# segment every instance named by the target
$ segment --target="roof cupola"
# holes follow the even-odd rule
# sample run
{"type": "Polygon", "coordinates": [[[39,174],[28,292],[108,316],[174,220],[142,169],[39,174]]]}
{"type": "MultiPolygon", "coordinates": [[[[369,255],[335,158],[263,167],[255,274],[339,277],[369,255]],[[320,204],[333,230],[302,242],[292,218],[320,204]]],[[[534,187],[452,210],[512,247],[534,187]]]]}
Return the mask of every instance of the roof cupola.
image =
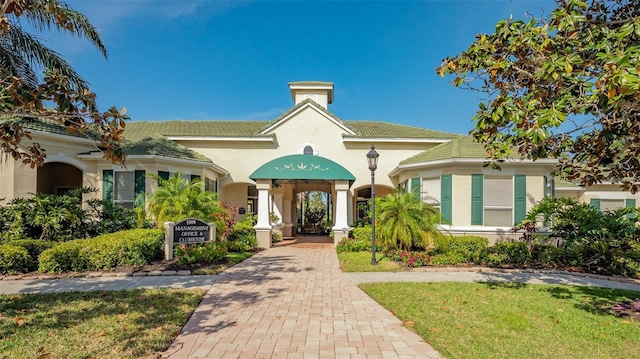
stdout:
{"type": "Polygon", "coordinates": [[[297,82],[290,82],[289,85],[290,92],[295,106],[306,99],[310,99],[325,108],[333,102],[333,95],[334,85],[332,82],[310,81],[301,81],[297,82]]]}

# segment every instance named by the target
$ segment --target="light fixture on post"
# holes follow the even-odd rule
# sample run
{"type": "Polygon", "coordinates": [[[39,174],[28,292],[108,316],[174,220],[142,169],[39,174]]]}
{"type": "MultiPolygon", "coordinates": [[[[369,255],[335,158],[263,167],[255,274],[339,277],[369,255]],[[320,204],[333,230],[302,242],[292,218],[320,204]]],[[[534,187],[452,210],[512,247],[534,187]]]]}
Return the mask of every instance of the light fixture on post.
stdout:
{"type": "Polygon", "coordinates": [[[379,155],[375,150],[375,146],[373,144],[370,151],[366,155],[368,162],[368,167],[371,172],[371,217],[372,235],[371,252],[372,254],[371,265],[377,265],[376,256],[376,246],[375,223],[375,172],[377,168],[378,159],[379,155]]]}

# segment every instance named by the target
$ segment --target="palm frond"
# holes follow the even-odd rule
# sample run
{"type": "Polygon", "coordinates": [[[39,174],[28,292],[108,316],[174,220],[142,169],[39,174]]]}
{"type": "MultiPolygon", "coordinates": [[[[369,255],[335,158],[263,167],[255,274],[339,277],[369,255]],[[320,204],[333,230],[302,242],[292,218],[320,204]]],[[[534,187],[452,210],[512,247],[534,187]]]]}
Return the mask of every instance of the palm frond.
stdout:
{"type": "Polygon", "coordinates": [[[38,77],[29,63],[24,59],[22,55],[14,50],[6,38],[0,36],[0,68],[1,68],[16,76],[21,78],[24,83],[31,88],[35,88],[38,83],[38,77]]]}
{"type": "Polygon", "coordinates": [[[88,84],[71,66],[64,58],[55,51],[44,45],[37,38],[17,27],[13,27],[7,32],[5,37],[7,42],[15,53],[21,54],[24,59],[33,66],[59,70],[61,74],[67,76],[73,86],[79,89],[88,88],[88,84]]]}
{"type": "Polygon", "coordinates": [[[44,3],[48,6],[34,6],[22,14],[29,24],[39,31],[48,30],[57,30],[61,32],[68,32],[89,41],[107,58],[108,56],[107,50],[103,43],[97,30],[89,21],[85,15],[74,10],[70,6],[64,2],[59,1],[33,0],[35,2],[44,3]],[[63,26],[59,25],[61,21],[65,24],[63,26]]]}

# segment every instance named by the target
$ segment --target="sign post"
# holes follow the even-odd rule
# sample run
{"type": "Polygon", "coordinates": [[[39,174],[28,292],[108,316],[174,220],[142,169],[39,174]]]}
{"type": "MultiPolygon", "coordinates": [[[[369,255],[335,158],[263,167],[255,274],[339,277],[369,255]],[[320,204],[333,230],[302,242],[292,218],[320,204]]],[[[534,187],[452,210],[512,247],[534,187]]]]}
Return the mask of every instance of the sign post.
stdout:
{"type": "Polygon", "coordinates": [[[214,223],[207,224],[201,220],[193,218],[190,218],[176,223],[172,222],[165,222],[165,259],[169,260],[173,259],[173,248],[175,244],[188,244],[212,242],[215,241],[215,233],[216,227],[214,223]]]}

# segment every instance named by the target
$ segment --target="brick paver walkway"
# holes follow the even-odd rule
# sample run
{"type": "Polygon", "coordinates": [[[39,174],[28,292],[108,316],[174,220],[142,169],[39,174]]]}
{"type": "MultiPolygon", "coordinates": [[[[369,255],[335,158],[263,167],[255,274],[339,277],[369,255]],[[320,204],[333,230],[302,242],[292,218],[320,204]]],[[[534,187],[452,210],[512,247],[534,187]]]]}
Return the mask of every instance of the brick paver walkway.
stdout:
{"type": "Polygon", "coordinates": [[[331,243],[316,243],[312,240],[305,243],[276,247],[262,252],[222,273],[174,342],[163,357],[175,359],[184,358],[443,358],[440,354],[418,336],[404,327],[398,319],[367,296],[342,274],[331,243]]]}

